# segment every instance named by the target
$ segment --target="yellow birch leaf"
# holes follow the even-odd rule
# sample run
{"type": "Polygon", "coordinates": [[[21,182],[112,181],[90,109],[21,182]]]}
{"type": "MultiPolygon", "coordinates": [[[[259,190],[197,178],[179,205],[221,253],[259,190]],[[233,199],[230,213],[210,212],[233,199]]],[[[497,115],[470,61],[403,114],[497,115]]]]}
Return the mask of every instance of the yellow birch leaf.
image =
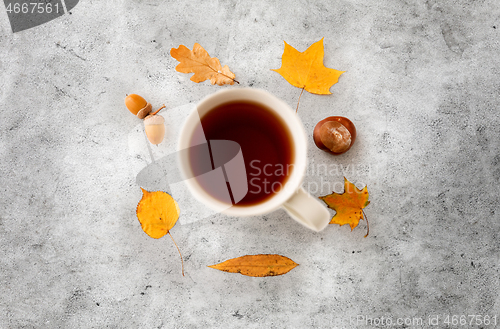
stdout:
{"type": "Polygon", "coordinates": [[[141,188],[143,196],[138,204],[136,212],[139,221],[144,232],[153,238],[158,239],[169,233],[169,231],[176,223],[179,217],[180,211],[177,202],[168,194],[161,191],[149,192],[141,188]]]}
{"type": "Polygon", "coordinates": [[[235,81],[235,74],[230,71],[226,64],[223,68],[218,59],[210,56],[206,50],[202,46],[197,43],[195,43],[192,51],[182,44],[177,48],[171,48],[170,55],[181,63],[176,66],[176,71],[183,73],[196,73],[189,79],[197,83],[210,79],[211,83],[221,85],[228,84],[233,85],[235,81]]]}
{"type": "Polygon", "coordinates": [[[259,277],[276,276],[285,274],[297,266],[299,264],[284,256],[273,254],[262,254],[260,255],[249,255],[227,260],[219,264],[208,266],[209,267],[223,271],[233,273],[239,273],[246,276],[259,277]]]}
{"type": "Polygon", "coordinates": [[[351,232],[359,223],[359,219],[364,219],[362,209],[366,207],[370,202],[368,200],[369,196],[366,185],[361,191],[344,177],[344,194],[338,194],[334,192],[332,194],[320,197],[328,206],[329,208],[334,209],[336,213],[329,224],[337,224],[341,225],[349,224],[351,228],[351,232]]]}
{"type": "Polygon", "coordinates": [[[325,67],[323,63],[324,53],[323,39],[311,45],[306,51],[300,52],[285,42],[284,52],[282,56],[282,64],[281,68],[271,70],[277,72],[291,84],[296,87],[303,89],[314,94],[331,94],[329,88],[337,82],[341,74],[345,72],[325,67]]]}

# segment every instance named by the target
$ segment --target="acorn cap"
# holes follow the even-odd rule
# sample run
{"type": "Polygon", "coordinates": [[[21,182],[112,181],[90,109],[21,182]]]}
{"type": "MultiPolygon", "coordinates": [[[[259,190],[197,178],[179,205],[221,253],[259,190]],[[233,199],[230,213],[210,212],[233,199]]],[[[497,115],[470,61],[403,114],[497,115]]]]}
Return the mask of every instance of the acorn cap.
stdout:
{"type": "Polygon", "coordinates": [[[152,110],[152,106],[148,101],[146,105],[146,106],[140,110],[138,112],[136,116],[140,119],[144,119],[152,110]]]}
{"type": "Polygon", "coordinates": [[[165,120],[162,115],[148,115],[144,120],[144,124],[147,125],[157,125],[164,124],[165,120]]]}

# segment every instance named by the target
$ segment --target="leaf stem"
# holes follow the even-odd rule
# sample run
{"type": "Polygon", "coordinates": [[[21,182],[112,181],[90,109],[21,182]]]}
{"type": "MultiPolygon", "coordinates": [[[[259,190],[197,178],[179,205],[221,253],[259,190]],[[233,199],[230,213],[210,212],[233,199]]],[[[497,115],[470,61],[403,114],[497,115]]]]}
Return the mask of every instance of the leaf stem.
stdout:
{"type": "Polygon", "coordinates": [[[297,114],[298,110],[299,105],[301,96],[304,90],[305,86],[304,86],[301,91],[300,95],[299,96],[298,102],[297,103],[296,112],[297,114]]]}
{"type": "Polygon", "coordinates": [[[364,210],[362,209],[361,209],[367,223],[367,232],[365,236],[364,235],[365,239],[368,235],[369,233],[369,223],[365,213],[364,214],[364,210]]]}
{"type": "Polygon", "coordinates": [[[158,110],[151,114],[151,115],[155,115],[161,110],[166,107],[163,103],[163,106],[158,109],[158,110]]]}
{"type": "Polygon", "coordinates": [[[238,84],[240,84],[240,82],[236,80],[233,78],[232,78],[225,74],[221,72],[217,71],[216,71],[217,73],[222,75],[232,80],[238,84]]]}
{"type": "Polygon", "coordinates": [[[175,245],[176,246],[180,256],[182,265],[182,274],[184,277],[184,268],[183,259],[179,248],[172,236],[169,230],[168,233],[170,236],[175,245]]]}
{"type": "Polygon", "coordinates": [[[223,73],[219,70],[214,69],[212,66],[202,63],[202,64],[206,65],[211,69],[218,74],[222,75],[229,79],[230,79],[239,84],[240,84],[240,82],[229,76],[223,73]]]}

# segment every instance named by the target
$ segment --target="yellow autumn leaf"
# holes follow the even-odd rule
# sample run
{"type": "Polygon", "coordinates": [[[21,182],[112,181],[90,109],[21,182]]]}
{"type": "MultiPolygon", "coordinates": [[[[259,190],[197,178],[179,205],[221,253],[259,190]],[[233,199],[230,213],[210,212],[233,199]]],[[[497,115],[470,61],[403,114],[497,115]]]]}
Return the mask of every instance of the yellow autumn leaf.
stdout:
{"type": "Polygon", "coordinates": [[[359,223],[359,220],[364,218],[362,209],[366,207],[371,201],[368,201],[369,195],[366,185],[361,191],[344,177],[344,193],[340,194],[334,192],[331,194],[324,196],[318,198],[322,199],[327,204],[329,208],[334,209],[336,213],[329,224],[337,224],[341,225],[349,224],[351,228],[351,232],[359,223]]]}
{"type": "Polygon", "coordinates": [[[239,273],[243,275],[255,277],[262,277],[283,275],[297,266],[299,264],[284,256],[273,254],[262,254],[260,255],[248,255],[232,259],[230,259],[218,264],[209,266],[208,267],[231,273],[239,273]]]}
{"type": "Polygon", "coordinates": [[[176,66],[176,71],[183,73],[196,73],[189,79],[197,83],[210,79],[211,83],[221,85],[228,84],[233,85],[235,81],[235,74],[230,71],[228,66],[226,64],[223,68],[218,59],[210,56],[206,50],[202,46],[197,43],[195,43],[192,51],[182,44],[177,48],[171,48],[170,55],[181,63],[176,66]]]}
{"type": "Polygon", "coordinates": [[[331,94],[329,89],[333,84],[337,83],[339,78],[345,71],[340,71],[325,67],[323,63],[324,51],[323,39],[313,44],[305,52],[300,52],[285,42],[284,52],[282,56],[282,64],[281,68],[271,70],[277,72],[291,84],[296,87],[302,88],[311,93],[318,94],[331,94]]]}
{"type": "Polygon", "coordinates": [[[158,239],[169,233],[169,231],[176,223],[179,217],[180,211],[177,202],[168,194],[161,191],[149,192],[141,188],[143,196],[138,205],[136,211],[137,217],[144,232],[153,238],[158,239]]]}

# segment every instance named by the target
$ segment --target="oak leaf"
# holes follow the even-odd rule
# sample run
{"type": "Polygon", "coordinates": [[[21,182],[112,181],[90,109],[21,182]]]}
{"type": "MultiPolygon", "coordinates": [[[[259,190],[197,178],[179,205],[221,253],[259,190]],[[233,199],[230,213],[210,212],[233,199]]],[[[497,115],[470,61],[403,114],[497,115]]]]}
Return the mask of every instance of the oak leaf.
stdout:
{"type": "Polygon", "coordinates": [[[136,211],[137,217],[144,232],[153,238],[158,239],[169,233],[169,231],[176,223],[179,217],[180,211],[177,202],[168,194],[161,191],[149,192],[141,188],[143,196],[138,205],[136,211]]]}
{"type": "MultiPolygon", "coordinates": [[[[369,196],[366,185],[361,191],[344,177],[344,194],[338,194],[334,192],[328,195],[319,197],[321,199],[327,204],[329,208],[334,209],[336,213],[329,224],[337,224],[341,225],[349,224],[351,228],[351,232],[359,223],[359,220],[365,218],[363,210],[370,202],[368,200],[369,196]]],[[[368,234],[368,231],[365,236],[365,238],[368,234]]]]}
{"type": "Polygon", "coordinates": [[[292,260],[284,256],[273,254],[263,254],[259,255],[249,255],[227,260],[219,264],[208,266],[209,267],[223,271],[233,273],[239,273],[246,276],[259,277],[276,276],[285,274],[297,266],[298,264],[292,260]]]}
{"type": "Polygon", "coordinates": [[[285,42],[284,52],[282,56],[282,64],[281,68],[271,70],[277,72],[291,84],[296,87],[303,89],[314,94],[331,94],[329,88],[337,82],[341,74],[345,72],[325,67],[323,63],[324,52],[323,39],[311,45],[306,51],[300,52],[285,42]]]}
{"type": "Polygon", "coordinates": [[[176,66],[176,71],[183,73],[196,73],[189,79],[197,83],[210,79],[211,83],[221,85],[228,84],[233,85],[235,81],[235,74],[230,71],[228,66],[226,64],[223,68],[218,59],[210,56],[206,50],[202,46],[197,43],[195,43],[192,51],[182,44],[177,48],[171,48],[170,55],[181,63],[176,66]]]}

